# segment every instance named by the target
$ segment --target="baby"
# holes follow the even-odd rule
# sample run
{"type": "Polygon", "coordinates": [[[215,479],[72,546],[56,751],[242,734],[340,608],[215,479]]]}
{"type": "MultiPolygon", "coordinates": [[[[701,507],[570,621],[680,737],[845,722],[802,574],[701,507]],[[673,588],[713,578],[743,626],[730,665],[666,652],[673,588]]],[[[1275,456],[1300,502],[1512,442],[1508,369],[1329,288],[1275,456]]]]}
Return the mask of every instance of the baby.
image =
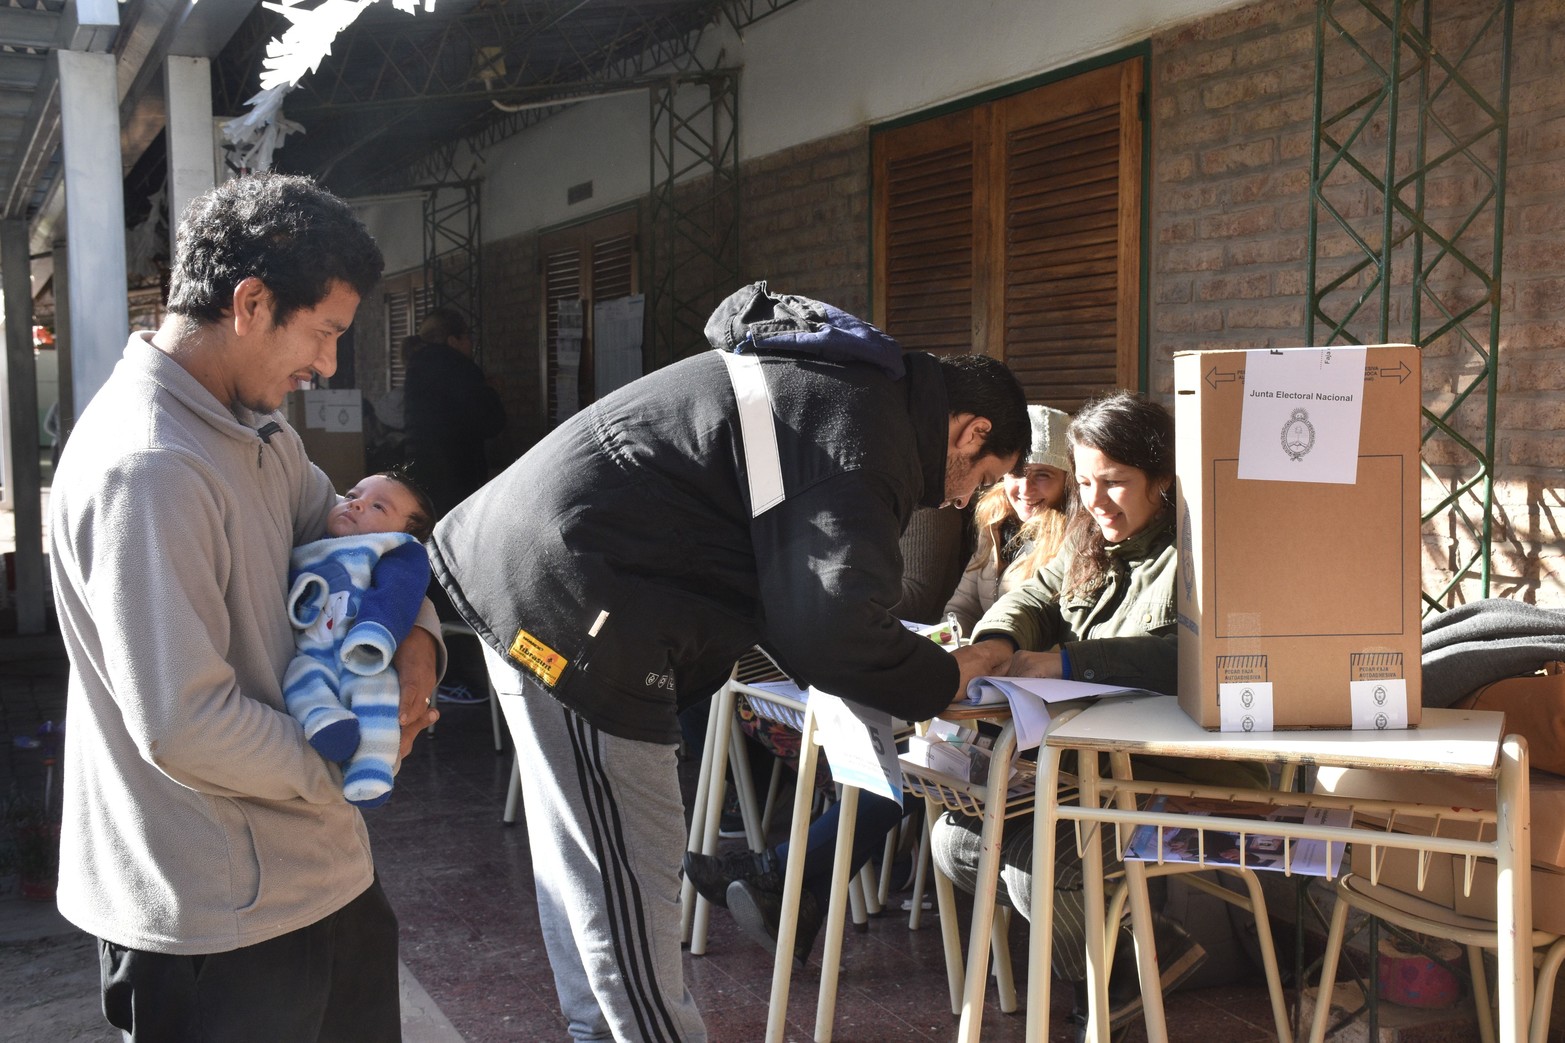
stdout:
{"type": "Polygon", "coordinates": [[[382,472],[363,478],[327,516],[327,537],[293,549],[287,610],[296,632],[296,654],[283,676],[286,709],[302,725],[309,743],[327,759],[344,765],[344,795],[349,802],[364,807],[376,807],[389,799],[400,741],[399,712],[400,684],[390,660],[418,615],[431,576],[427,554],[420,541],[429,538],[434,517],[428,499],[409,479],[395,472],[382,472]]]}

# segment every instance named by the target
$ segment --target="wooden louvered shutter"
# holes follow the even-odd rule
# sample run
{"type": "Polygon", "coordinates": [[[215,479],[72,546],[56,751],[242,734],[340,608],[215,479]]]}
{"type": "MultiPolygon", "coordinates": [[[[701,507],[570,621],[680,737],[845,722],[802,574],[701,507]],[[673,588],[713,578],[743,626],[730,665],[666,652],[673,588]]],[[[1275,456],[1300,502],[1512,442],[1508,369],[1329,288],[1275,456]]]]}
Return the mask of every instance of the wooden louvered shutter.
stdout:
{"type": "MultiPolygon", "coordinates": [[[[582,297],[581,252],[574,248],[545,254],[544,261],[545,342],[546,376],[546,414],[550,419],[551,426],[562,417],[556,379],[559,371],[558,360],[559,309],[562,301],[579,301],[582,297]]],[[[571,403],[568,411],[573,412],[578,404],[571,403]]]]}
{"type": "Polygon", "coordinates": [[[1140,125],[1137,100],[1141,88],[1139,62],[1099,70],[998,102],[991,153],[1002,178],[1004,230],[998,244],[1000,279],[994,299],[1003,314],[1004,359],[1025,386],[1029,399],[1072,411],[1102,389],[1136,386],[1139,352],[1140,125]]]}
{"type": "Polygon", "coordinates": [[[877,321],[907,349],[966,352],[973,346],[974,246],[974,170],[972,117],[964,112],[918,125],[919,133],[879,137],[875,151],[876,219],[875,284],[877,321]]]}
{"type": "Polygon", "coordinates": [[[956,113],[875,135],[875,317],[909,349],[976,351],[1002,359],[1017,373],[1031,400],[1072,411],[1101,389],[1138,386],[1140,325],[1141,60],[1136,58],[956,113]]]}
{"type": "Polygon", "coordinates": [[[403,351],[403,344],[416,330],[431,308],[433,297],[432,291],[424,285],[422,272],[387,280],[385,295],[387,342],[387,387],[394,390],[403,387],[407,360],[403,351]]]}
{"type": "Polygon", "coordinates": [[[635,242],[633,234],[622,234],[594,241],[592,245],[592,300],[599,301],[630,295],[634,292],[635,281],[635,242]]]}

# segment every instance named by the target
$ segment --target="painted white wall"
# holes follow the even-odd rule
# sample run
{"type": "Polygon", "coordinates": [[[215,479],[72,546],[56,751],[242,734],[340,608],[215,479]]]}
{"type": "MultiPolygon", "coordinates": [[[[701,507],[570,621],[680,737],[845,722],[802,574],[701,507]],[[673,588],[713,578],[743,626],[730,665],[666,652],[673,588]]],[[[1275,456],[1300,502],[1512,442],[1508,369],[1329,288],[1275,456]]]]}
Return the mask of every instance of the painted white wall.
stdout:
{"type": "Polygon", "coordinates": [[[384,272],[393,274],[421,267],[423,263],[423,196],[420,192],[394,195],[362,198],[350,201],[354,211],[380,246],[385,260],[384,272]]]}
{"type": "MultiPolygon", "coordinates": [[[[701,46],[706,63],[740,68],[740,157],[747,161],[869,123],[896,118],[1068,65],[1138,42],[1159,31],[1249,2],[1242,0],[803,0],[749,27],[742,36],[711,30],[701,46]]],[[[482,235],[489,241],[591,215],[644,195],[649,190],[649,102],[639,95],[583,103],[494,147],[486,158],[482,235]],[[572,207],[565,202],[566,188],[589,179],[594,183],[594,197],[572,207]]]]}
{"type": "Polygon", "coordinates": [[[485,166],[482,205],[483,239],[490,241],[592,215],[647,194],[650,181],[650,99],[642,93],[586,101],[507,140],[492,149],[485,166]],[[567,204],[567,188],[588,181],[593,183],[592,197],[574,205],[567,204]]]}
{"type": "Polygon", "coordinates": [[[1250,0],[845,0],[804,0],[747,28],[737,56],[743,66],[740,92],[741,158],[762,156],[867,123],[881,122],[1055,69],[1141,41],[1157,32],[1250,0]]]}

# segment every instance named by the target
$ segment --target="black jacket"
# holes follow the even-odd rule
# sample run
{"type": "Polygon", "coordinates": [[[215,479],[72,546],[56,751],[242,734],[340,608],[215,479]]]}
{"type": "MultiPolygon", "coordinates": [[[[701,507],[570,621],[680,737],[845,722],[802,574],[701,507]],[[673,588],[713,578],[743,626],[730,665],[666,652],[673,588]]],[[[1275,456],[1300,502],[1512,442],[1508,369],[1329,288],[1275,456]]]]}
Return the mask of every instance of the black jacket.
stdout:
{"type": "Polygon", "coordinates": [[[404,382],[404,403],[409,454],[408,469],[430,498],[439,517],[477,489],[489,478],[484,440],[502,433],[507,418],[499,394],[485,382],[482,370],[472,359],[448,345],[425,343],[409,360],[404,382]]]}
{"type": "Polygon", "coordinates": [[[537,676],[556,697],[608,733],[642,741],[677,742],[676,709],[713,693],[746,648],[762,642],[796,678],[857,702],[913,719],[929,717],[951,702],[959,679],[956,664],[939,646],[906,630],[890,610],[900,597],[899,537],[916,505],[942,501],[949,414],[939,364],[931,355],[906,354],[880,332],[838,312],[789,315],[789,304],[803,299],[768,297],[762,283],[758,297],[737,295],[713,318],[709,338],[759,356],[772,406],[786,499],[753,519],[736,398],[723,361],[715,350],[675,363],[619,389],[563,424],[436,526],[431,565],[459,612],[492,647],[537,676]],[[812,337],[778,333],[791,321],[812,337]],[[736,332],[752,324],[766,329],[750,338],[736,332]],[[774,304],[777,319],[751,322],[774,304]]]}

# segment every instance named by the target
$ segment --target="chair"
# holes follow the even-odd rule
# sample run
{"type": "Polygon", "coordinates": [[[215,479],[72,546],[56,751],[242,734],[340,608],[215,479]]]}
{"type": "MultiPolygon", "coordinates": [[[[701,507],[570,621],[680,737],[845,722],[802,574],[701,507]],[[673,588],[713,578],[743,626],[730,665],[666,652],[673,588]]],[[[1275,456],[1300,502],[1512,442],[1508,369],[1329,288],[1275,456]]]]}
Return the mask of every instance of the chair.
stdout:
{"type": "MultiPolygon", "coordinates": [[[[764,651],[756,647],[738,660],[728,682],[712,697],[697,784],[687,850],[713,855],[717,849],[719,824],[725,796],[728,770],[732,767],[748,844],[753,851],[762,851],[779,790],[781,771],[773,771],[764,805],[759,803],[746,756],[729,756],[732,750],[743,747],[744,737],[738,722],[738,699],[744,697],[756,714],[802,732],[805,703],[757,685],[789,679],[764,651]]],[[[695,893],[693,885],[686,879],[681,890],[684,936],[692,955],[704,955],[711,908],[705,899],[695,893]]],[[[878,892],[867,866],[851,894],[855,924],[867,924],[867,917],[879,911],[878,892]]]]}
{"type": "MultiPolygon", "coordinates": [[[[521,782],[519,757],[513,757],[513,764],[503,816],[503,824],[510,825],[515,823],[521,795],[521,782]]],[[[504,733],[498,699],[492,681],[488,681],[486,672],[486,681],[489,691],[489,700],[494,748],[497,754],[504,751],[504,733]]],[[[471,626],[460,620],[441,620],[441,636],[447,642],[456,637],[471,637],[478,645],[481,653],[485,647],[471,626]]],[[[427,729],[432,738],[435,733],[436,725],[432,724],[427,729]]]]}
{"type": "MultiPolygon", "coordinates": [[[[442,639],[447,642],[456,637],[471,637],[478,645],[481,653],[484,646],[475,631],[466,622],[459,620],[442,620],[440,624],[442,639]]],[[[498,700],[492,683],[488,682],[486,673],[486,682],[489,688],[489,701],[493,733],[494,748],[497,753],[503,752],[504,746],[503,738],[504,734],[498,700]]],[[[427,731],[432,737],[435,733],[435,725],[431,724],[427,731]]]]}
{"type": "MultiPolygon", "coordinates": [[[[910,793],[925,797],[929,829],[945,808],[983,819],[983,854],[979,867],[979,894],[975,895],[967,959],[964,967],[952,880],[936,870],[934,882],[945,954],[952,1012],[961,1017],[958,1040],[977,1040],[979,1031],[979,1016],[992,953],[1001,1009],[1005,1013],[1016,1011],[1017,1001],[1006,936],[1011,912],[995,903],[995,892],[1003,821],[1032,811],[1033,794],[1027,778],[1032,769],[1028,763],[1016,761],[1013,723],[1006,721],[990,752],[990,772],[1005,775],[1005,790],[991,795],[991,784],[956,779],[933,769],[903,763],[904,783],[910,793]],[[1020,773],[1017,780],[1009,778],[1012,767],[1020,773]]],[[[994,715],[993,710],[949,712],[942,717],[947,720],[994,715]]]]}
{"type": "MultiPolygon", "coordinates": [[[[780,773],[773,772],[767,811],[758,811],[747,757],[729,757],[730,748],[742,748],[743,736],[736,717],[737,693],[750,682],[786,679],[785,675],[760,648],[755,648],[736,663],[729,680],[712,696],[698,777],[687,850],[708,854],[715,853],[729,767],[733,768],[747,840],[752,850],[760,850],[764,842],[765,821],[780,773]]],[[[707,902],[695,893],[692,883],[685,879],[681,888],[684,934],[693,955],[704,955],[706,932],[710,913],[707,902]]]]}
{"type": "MultiPolygon", "coordinates": [[[[1495,1043],[1495,1029],[1481,950],[1499,947],[1498,926],[1494,921],[1461,914],[1449,908],[1383,884],[1377,884],[1354,872],[1339,877],[1335,886],[1336,903],[1331,920],[1311,1028],[1310,1043],[1321,1043],[1330,1014],[1331,998],[1349,910],[1358,909],[1404,929],[1454,941],[1467,948],[1480,1033],[1483,1043],[1495,1043]]],[[[1547,948],[1537,974],[1528,1043],[1544,1043],[1547,1037],[1554,984],[1561,962],[1565,960],[1565,936],[1534,930],[1529,938],[1532,948],[1547,948]]]]}
{"type": "MultiPolygon", "coordinates": [[[[779,698],[776,693],[759,690],[750,697],[757,712],[791,724],[796,718],[801,732],[799,772],[789,844],[765,1039],[770,1043],[782,1043],[793,967],[793,952],[802,891],[802,882],[813,793],[806,780],[814,778],[820,740],[816,727],[816,714],[812,704],[779,698]]],[[[832,1036],[845,915],[851,882],[847,877],[857,816],[859,790],[853,786],[843,786],[835,849],[830,902],[822,926],[825,941],[813,1039],[820,1043],[829,1043],[832,1036]]],[[[866,901],[875,888],[864,886],[866,901]]],[[[858,922],[859,904],[854,902],[855,918],[858,922]]]]}

